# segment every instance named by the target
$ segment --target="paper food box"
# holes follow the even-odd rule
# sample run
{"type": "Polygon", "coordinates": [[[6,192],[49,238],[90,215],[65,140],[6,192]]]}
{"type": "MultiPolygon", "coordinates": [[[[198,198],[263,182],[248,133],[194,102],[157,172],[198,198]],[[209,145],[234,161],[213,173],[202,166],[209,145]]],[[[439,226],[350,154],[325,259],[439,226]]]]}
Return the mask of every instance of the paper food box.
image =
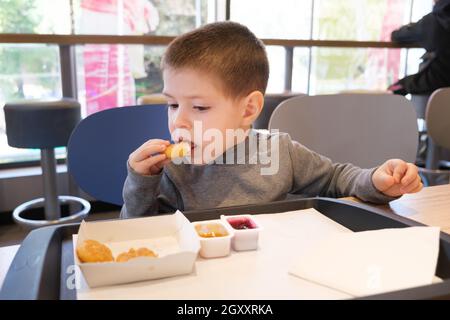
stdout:
{"type": "Polygon", "coordinates": [[[87,283],[91,287],[121,284],[168,277],[191,273],[200,248],[200,243],[194,228],[185,216],[178,210],[175,214],[141,218],[99,222],[82,222],[78,234],[74,236],[74,260],[76,264],[80,268],[87,283]],[[77,245],[82,245],[85,240],[95,240],[109,247],[115,260],[122,253],[127,252],[131,249],[146,248],[154,252],[158,256],[154,257],[140,256],[124,262],[81,262],[77,254],[77,245]]]}

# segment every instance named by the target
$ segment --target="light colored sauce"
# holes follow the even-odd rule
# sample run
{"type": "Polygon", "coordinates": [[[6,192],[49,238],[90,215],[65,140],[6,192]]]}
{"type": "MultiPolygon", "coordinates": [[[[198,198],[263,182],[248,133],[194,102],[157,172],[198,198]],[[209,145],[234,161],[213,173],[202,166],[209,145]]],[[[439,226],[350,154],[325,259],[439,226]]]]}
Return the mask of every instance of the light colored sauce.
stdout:
{"type": "Polygon", "coordinates": [[[219,237],[227,236],[229,234],[226,230],[222,225],[214,223],[215,224],[212,223],[208,224],[199,224],[195,226],[195,228],[197,232],[200,237],[208,238],[219,237]]]}

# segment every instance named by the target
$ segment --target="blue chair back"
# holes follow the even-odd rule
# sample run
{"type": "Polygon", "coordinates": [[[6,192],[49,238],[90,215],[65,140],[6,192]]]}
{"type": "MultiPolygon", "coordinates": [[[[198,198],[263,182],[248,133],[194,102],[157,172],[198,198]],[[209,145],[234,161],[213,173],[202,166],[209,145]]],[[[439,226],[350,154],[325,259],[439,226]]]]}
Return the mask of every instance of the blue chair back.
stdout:
{"type": "Polygon", "coordinates": [[[165,105],[139,105],[109,109],[91,115],[82,120],[74,130],[69,140],[67,148],[68,169],[81,189],[96,199],[102,201],[117,205],[123,205],[122,189],[127,173],[126,164],[130,154],[146,141],[153,138],[170,139],[170,135],[167,123],[167,110],[165,105]]]}

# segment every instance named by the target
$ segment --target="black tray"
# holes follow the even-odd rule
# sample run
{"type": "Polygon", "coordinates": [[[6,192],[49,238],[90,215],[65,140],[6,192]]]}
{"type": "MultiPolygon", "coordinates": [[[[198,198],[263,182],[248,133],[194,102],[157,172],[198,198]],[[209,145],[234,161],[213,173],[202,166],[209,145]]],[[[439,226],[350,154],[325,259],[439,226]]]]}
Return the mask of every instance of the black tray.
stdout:
{"type": "MultiPolygon", "coordinates": [[[[70,224],[43,228],[31,232],[23,242],[15,257],[5,278],[3,286],[0,292],[0,299],[76,299],[76,290],[67,288],[66,284],[68,279],[73,274],[66,272],[67,268],[74,264],[73,255],[72,235],[78,232],[79,224],[70,224]]],[[[387,214],[378,209],[361,204],[326,198],[311,198],[286,201],[274,202],[267,204],[230,207],[184,212],[185,216],[191,221],[209,220],[219,218],[221,214],[262,214],[283,212],[302,209],[313,208],[340,224],[354,231],[361,231],[423,225],[417,222],[395,215],[387,214]]],[[[441,232],[440,237],[440,248],[436,275],[444,280],[440,283],[399,291],[364,297],[364,299],[450,299],[450,236],[441,232]]]]}

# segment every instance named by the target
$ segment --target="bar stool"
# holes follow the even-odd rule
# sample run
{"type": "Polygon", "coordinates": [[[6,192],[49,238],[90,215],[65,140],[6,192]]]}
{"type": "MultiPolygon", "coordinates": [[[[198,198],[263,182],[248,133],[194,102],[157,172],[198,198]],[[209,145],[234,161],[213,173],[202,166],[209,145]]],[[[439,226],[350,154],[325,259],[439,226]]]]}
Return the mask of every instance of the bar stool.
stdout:
{"type": "Polygon", "coordinates": [[[11,147],[22,148],[33,148],[41,150],[41,162],[44,191],[44,197],[29,201],[18,206],[13,212],[13,219],[20,225],[30,229],[51,225],[80,221],[90,212],[90,203],[83,199],[67,195],[57,196],[57,181],[56,164],[54,148],[67,145],[71,133],[81,119],[80,104],[75,100],[63,98],[59,100],[45,101],[22,101],[5,104],[4,110],[8,143],[11,147]],[[68,216],[62,217],[60,204],[81,204],[81,210],[68,216]],[[44,206],[45,220],[24,216],[25,211],[44,206]]]}
{"type": "Polygon", "coordinates": [[[425,119],[426,109],[427,104],[430,96],[429,94],[411,94],[411,102],[416,112],[418,120],[419,119],[425,119]]]}

